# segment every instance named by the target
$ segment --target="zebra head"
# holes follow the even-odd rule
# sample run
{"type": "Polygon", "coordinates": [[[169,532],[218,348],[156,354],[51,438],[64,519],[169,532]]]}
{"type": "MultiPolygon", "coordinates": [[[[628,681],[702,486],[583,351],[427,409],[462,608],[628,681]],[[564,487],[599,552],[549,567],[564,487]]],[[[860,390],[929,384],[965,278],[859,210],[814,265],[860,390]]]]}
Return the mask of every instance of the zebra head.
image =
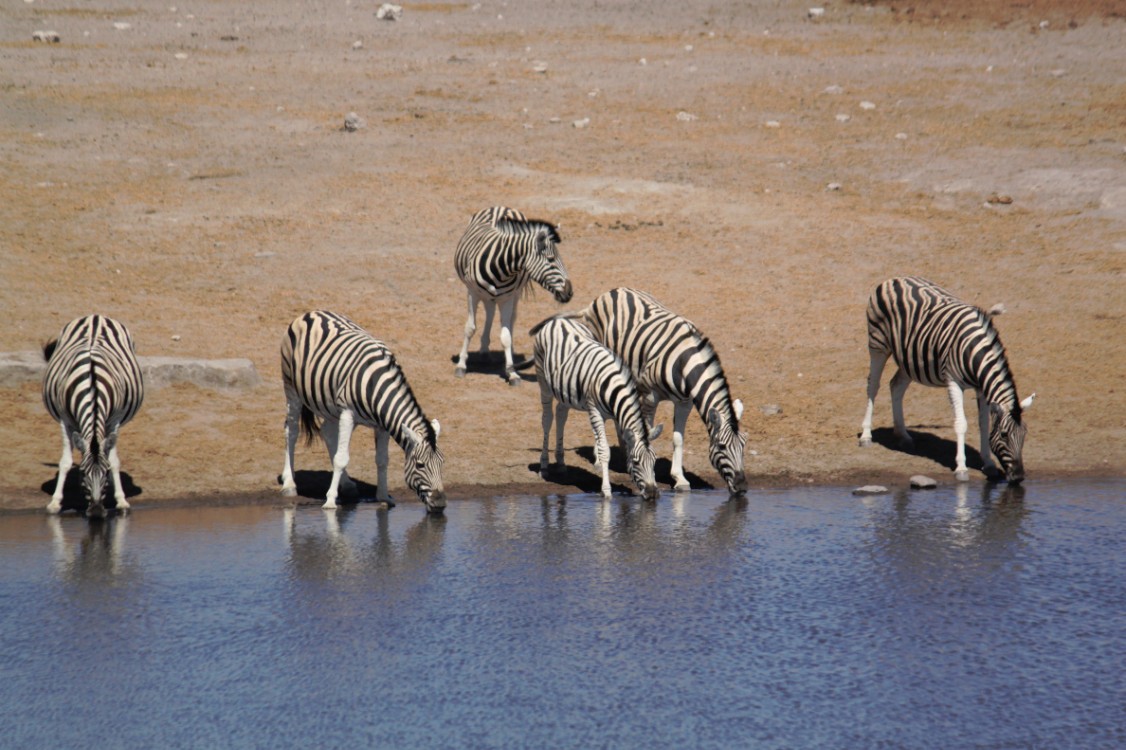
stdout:
{"type": "MultiPolygon", "coordinates": [[[[644,439],[644,434],[636,435],[631,431],[626,431],[623,437],[628,456],[629,472],[636,486],[640,491],[643,498],[648,501],[656,501],[659,497],[660,491],[655,478],[655,454],[648,439],[644,439]]],[[[642,430],[647,429],[642,422],[642,430]]]]}
{"type": "Polygon", "coordinates": [[[87,503],[86,515],[91,518],[101,518],[106,515],[103,498],[107,482],[107,476],[111,469],[110,464],[105,451],[101,450],[96,437],[91,441],[91,445],[85,445],[80,435],[76,432],[72,437],[73,443],[83,451],[80,467],[83,478],[83,488],[87,503]]]}
{"type": "Polygon", "coordinates": [[[713,406],[708,412],[707,423],[710,438],[709,455],[712,464],[724,480],[731,495],[742,495],[747,489],[743,458],[746,435],[739,431],[739,424],[743,411],[742,401],[736,399],[732,404],[732,413],[726,416],[713,406]]]}
{"type": "Polygon", "coordinates": [[[568,303],[574,294],[571,282],[556,247],[562,241],[557,229],[553,224],[543,221],[533,220],[529,222],[534,231],[533,246],[529,256],[527,267],[530,277],[553,295],[558,303],[568,303]]]}
{"type": "Polygon", "coordinates": [[[442,513],[446,505],[446,500],[441,473],[444,458],[437,446],[437,438],[440,432],[440,423],[433,419],[430,424],[432,434],[424,435],[412,430],[407,431],[405,450],[406,455],[404,472],[405,481],[409,488],[417,494],[426,507],[428,513],[437,515],[442,513]]]}
{"type": "Polygon", "coordinates": [[[1022,451],[1027,429],[1022,422],[1022,411],[1031,406],[1035,393],[1009,411],[994,402],[989,405],[991,416],[990,424],[989,447],[1004,473],[1007,481],[1013,484],[1021,483],[1024,478],[1022,451]]]}

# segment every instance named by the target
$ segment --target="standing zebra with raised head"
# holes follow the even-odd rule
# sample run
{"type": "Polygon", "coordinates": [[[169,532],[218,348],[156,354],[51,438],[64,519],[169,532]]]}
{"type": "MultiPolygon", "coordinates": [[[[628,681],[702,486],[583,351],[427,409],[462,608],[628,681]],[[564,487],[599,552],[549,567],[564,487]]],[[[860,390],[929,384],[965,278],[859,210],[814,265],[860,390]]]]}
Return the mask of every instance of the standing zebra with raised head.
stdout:
{"type": "Polygon", "coordinates": [[[564,430],[569,408],[582,409],[588,413],[595,438],[595,462],[602,474],[601,494],[607,499],[612,495],[609,474],[609,449],[606,437],[604,418],[613,418],[627,453],[629,473],[645,500],[655,500],[660,496],[654,475],[655,458],[650,443],[650,437],[656,437],[658,430],[651,436],[644,418],[637,388],[628,370],[608,349],[596,341],[586,327],[574,318],[552,317],[533,327],[529,332],[534,338],[534,359],[541,392],[543,439],[540,461],[541,471],[548,471],[548,449],[554,401],[558,401],[555,411],[556,433],[555,459],[558,467],[564,466],[564,430]]]}
{"type": "Polygon", "coordinates": [[[630,369],[642,395],[647,424],[652,424],[656,407],[661,400],[671,400],[674,405],[673,454],[671,471],[677,492],[691,488],[683,472],[683,438],[688,416],[693,405],[706,425],[709,435],[709,458],[732,495],[746,491],[743,455],[746,436],[740,432],[739,422],[743,409],[741,401],[732,399],[719,356],[709,340],[694,324],[665,307],[649,294],[628,288],[617,288],[603,294],[578,315],[587,323],[596,338],[618,356],[630,369]]]}
{"type": "Polygon", "coordinates": [[[389,436],[405,451],[404,479],[431,513],[442,513],[446,504],[441,474],[443,459],[436,442],[441,428],[437,420],[428,421],[393,354],[385,346],[345,316],[326,311],[312,311],[298,317],[289,327],[281,347],[281,369],[287,404],[285,462],[282,475],[282,492],[289,497],[297,494],[293,474],[293,457],[299,427],[309,442],[317,431],[323,436],[333,465],[333,475],[323,508],[334,508],[341,484],[346,492],[354,492],[354,482],[346,475],[351,435],[356,424],[374,427],[376,437],[377,499],[389,502],[387,478],[389,436]]]}
{"type": "Polygon", "coordinates": [[[144,393],[142,374],[136,358],[133,340],[126,326],[108,317],[92,315],[74,319],[64,327],[57,338],[47,343],[42,350],[48,363],[43,383],[43,399],[48,412],[61,426],[63,445],[56,488],[46,510],[52,514],[60,512],[66,475],[73,464],[73,449],[77,448],[82,454],[80,465],[87,502],[86,515],[98,518],[105,515],[103,500],[107,472],[112,476],[116,508],[121,512],[129,509],[121,482],[117,444],[119,428],[133,418],[142,404],[144,393]]]}
{"type": "Polygon", "coordinates": [[[902,444],[909,447],[914,444],[904,425],[902,399],[910,382],[947,389],[953,411],[957,445],[955,477],[963,482],[969,478],[965,457],[965,435],[967,428],[962,392],[971,387],[977,394],[981,452],[986,474],[996,470],[991,454],[997,457],[1008,481],[1016,483],[1024,479],[1022,448],[1027,428],[1022,423],[1022,411],[1030,406],[1036,394],[1020,402],[1003,345],[991,318],[1000,312],[989,313],[961,301],[933,283],[918,277],[899,277],[882,282],[872,293],[867,309],[870,368],[867,392],[867,406],[859,442],[861,446],[870,446],[873,407],[884,365],[893,356],[899,368],[890,383],[894,429],[902,444]]]}
{"type": "Polygon", "coordinates": [[[458,378],[466,374],[469,342],[476,329],[476,315],[479,302],[484,301],[486,318],[480,341],[480,352],[487,353],[496,306],[500,305],[501,319],[500,339],[504,350],[506,378],[511,386],[520,383],[513,361],[512,334],[519,294],[531,279],[551,293],[558,302],[567,303],[573,296],[572,286],[556,247],[561,241],[557,228],[548,222],[528,219],[519,211],[499,206],[483,210],[474,215],[458,244],[455,255],[455,270],[467,289],[468,316],[464,329],[464,338],[455,372],[458,378]]]}

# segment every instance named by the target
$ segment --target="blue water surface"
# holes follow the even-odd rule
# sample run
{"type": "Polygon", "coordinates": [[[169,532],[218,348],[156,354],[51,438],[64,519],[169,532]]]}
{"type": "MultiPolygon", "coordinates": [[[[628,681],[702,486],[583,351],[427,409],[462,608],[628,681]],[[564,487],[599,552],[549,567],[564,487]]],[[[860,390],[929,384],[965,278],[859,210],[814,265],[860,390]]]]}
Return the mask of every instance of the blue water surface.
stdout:
{"type": "Polygon", "coordinates": [[[750,492],[744,502],[717,493],[665,494],[654,506],[626,496],[606,503],[591,495],[456,500],[442,518],[429,518],[411,501],[389,511],[366,505],[329,512],[317,507],[146,509],[104,522],[30,515],[0,517],[0,748],[302,747],[1099,748],[1126,748],[1126,524],[1126,480],[1031,482],[1020,488],[974,484],[859,498],[843,487],[750,492]]]}

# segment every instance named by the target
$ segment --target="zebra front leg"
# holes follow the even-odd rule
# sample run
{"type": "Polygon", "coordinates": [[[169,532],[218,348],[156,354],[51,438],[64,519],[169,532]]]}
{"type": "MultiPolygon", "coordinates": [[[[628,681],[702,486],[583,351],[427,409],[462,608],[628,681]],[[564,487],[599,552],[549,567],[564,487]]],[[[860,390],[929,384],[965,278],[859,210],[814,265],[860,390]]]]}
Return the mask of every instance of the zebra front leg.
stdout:
{"type": "Polygon", "coordinates": [[[47,514],[56,514],[60,512],[66,478],[73,464],[73,448],[69,432],[65,423],[60,423],[62,435],[62,453],[58,465],[58,476],[56,486],[51,500],[46,507],[47,514]]]}
{"type": "Polygon", "coordinates": [[[130,509],[130,505],[126,500],[120,475],[120,461],[117,449],[118,426],[115,426],[110,436],[107,440],[108,448],[108,457],[114,491],[115,507],[119,513],[126,512],[130,509]]]}
{"type": "Polygon", "coordinates": [[[595,439],[595,465],[600,468],[602,477],[601,492],[604,499],[610,499],[612,495],[609,474],[609,453],[604,420],[597,408],[589,407],[588,412],[595,439]]]}
{"type": "Polygon", "coordinates": [[[541,423],[543,435],[540,459],[540,469],[541,475],[547,474],[549,470],[549,448],[550,432],[553,420],[553,395],[541,376],[540,385],[542,414],[541,423]]]}
{"type": "Polygon", "coordinates": [[[565,470],[564,433],[570,407],[560,400],[556,405],[555,409],[556,415],[556,445],[555,450],[556,470],[561,472],[565,470]]]}
{"type": "Polygon", "coordinates": [[[505,377],[509,384],[513,386],[520,384],[520,379],[515,370],[513,358],[513,345],[512,332],[516,317],[517,295],[513,294],[501,304],[501,327],[500,338],[504,350],[505,368],[505,377]]]}
{"type": "Polygon", "coordinates": [[[342,479],[347,479],[346,468],[349,462],[349,447],[351,435],[354,427],[354,418],[351,410],[344,409],[338,419],[326,419],[321,431],[328,445],[331,432],[332,444],[329,449],[333,456],[333,475],[323,508],[330,509],[337,507],[336,501],[342,479]]]}
{"type": "Polygon", "coordinates": [[[376,499],[383,502],[391,503],[391,497],[388,490],[388,472],[389,456],[388,452],[390,435],[386,429],[375,427],[377,479],[377,494],[376,499]]]}
{"type": "Polygon", "coordinates": [[[464,377],[467,371],[467,363],[468,351],[470,340],[476,329],[476,325],[475,320],[479,299],[471,291],[467,293],[468,305],[468,316],[464,328],[463,344],[459,354],[458,362],[455,368],[455,376],[459,378],[464,377]]]}
{"type": "Polygon", "coordinates": [[[997,478],[1000,473],[993,459],[990,443],[990,424],[991,410],[983,394],[979,391],[977,397],[978,416],[980,437],[980,447],[979,451],[983,461],[983,471],[989,478],[997,478]]]}
{"type": "Polygon", "coordinates": [[[683,451],[684,433],[688,417],[692,408],[691,402],[674,402],[673,451],[671,474],[674,480],[674,490],[677,492],[690,491],[690,485],[683,472],[683,451]]]}
{"type": "Polygon", "coordinates": [[[883,371],[889,356],[886,352],[870,349],[870,367],[867,390],[867,403],[865,415],[862,424],[859,445],[863,447],[869,447],[872,443],[871,431],[874,405],[883,371]]]}
{"type": "MultiPolygon", "coordinates": [[[[325,418],[321,430],[331,462],[335,462],[338,452],[338,448],[341,431],[341,424],[339,419],[325,418]]],[[[342,496],[353,499],[357,493],[355,482],[350,477],[345,470],[341,472],[339,483],[339,490],[342,496]]],[[[347,437],[350,439],[350,430],[347,437]]],[[[353,418],[353,430],[354,428],[354,416],[353,418]]]]}
{"type": "Polygon", "coordinates": [[[968,424],[965,416],[963,398],[963,390],[960,384],[950,381],[947,385],[948,393],[954,414],[954,429],[957,443],[955,477],[959,481],[968,481],[969,474],[965,458],[965,436],[968,424]]]}
{"type": "Polygon", "coordinates": [[[287,387],[286,390],[287,410],[285,425],[286,452],[282,475],[282,495],[288,497],[295,497],[297,493],[293,472],[294,455],[299,429],[301,410],[301,403],[297,395],[287,387]]]}
{"type": "Polygon", "coordinates": [[[901,367],[892,378],[890,385],[894,430],[895,435],[899,438],[900,446],[905,449],[910,449],[914,447],[914,441],[906,429],[903,412],[903,401],[904,395],[910,383],[910,378],[901,367]]]}

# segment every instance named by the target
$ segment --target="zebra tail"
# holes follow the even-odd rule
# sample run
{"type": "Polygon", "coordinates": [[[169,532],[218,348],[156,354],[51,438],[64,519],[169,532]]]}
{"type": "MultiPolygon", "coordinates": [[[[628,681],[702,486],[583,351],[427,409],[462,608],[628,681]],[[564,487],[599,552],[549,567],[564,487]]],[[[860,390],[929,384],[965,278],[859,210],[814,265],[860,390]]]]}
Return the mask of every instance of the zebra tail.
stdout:
{"type": "Polygon", "coordinates": [[[303,405],[301,410],[300,429],[305,441],[305,445],[308,446],[312,444],[314,437],[320,433],[320,427],[313,412],[307,407],[303,405]]]}

